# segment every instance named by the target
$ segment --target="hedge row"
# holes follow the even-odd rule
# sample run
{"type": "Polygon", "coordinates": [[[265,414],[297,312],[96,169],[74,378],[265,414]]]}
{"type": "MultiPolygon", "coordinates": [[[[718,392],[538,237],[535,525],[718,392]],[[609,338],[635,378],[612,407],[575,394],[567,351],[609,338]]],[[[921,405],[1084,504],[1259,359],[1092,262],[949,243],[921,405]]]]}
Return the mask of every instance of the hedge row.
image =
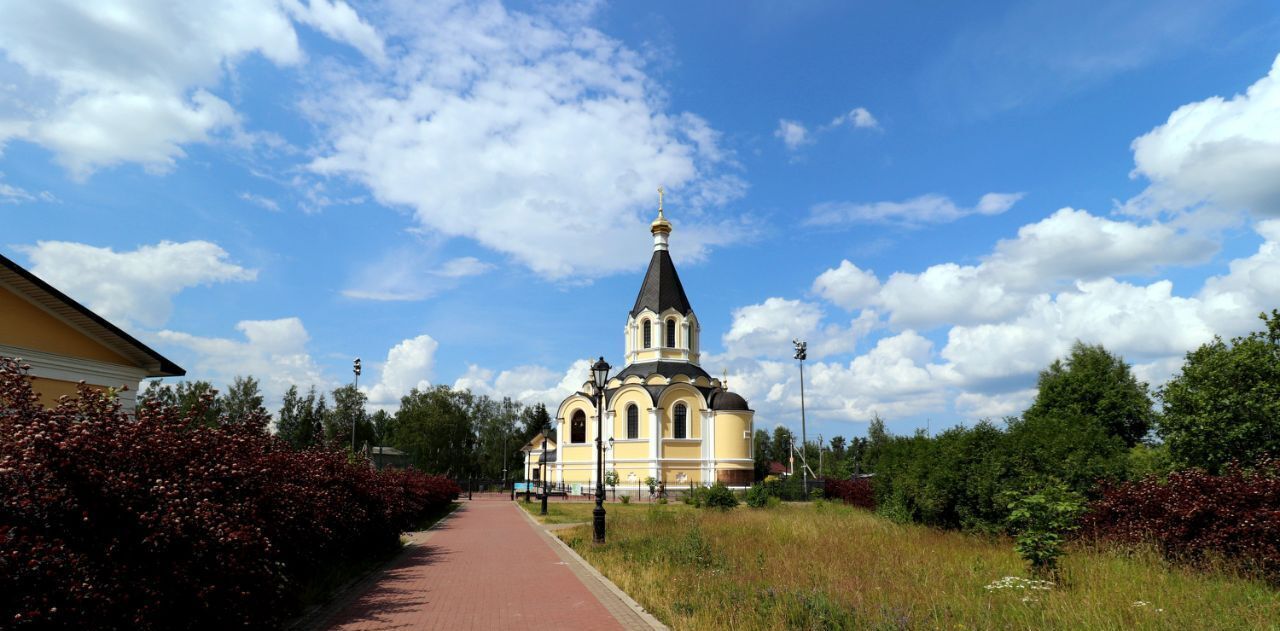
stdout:
{"type": "Polygon", "coordinates": [[[1168,558],[1175,560],[1198,561],[1210,557],[1222,557],[1263,573],[1274,580],[1280,580],[1280,461],[1265,459],[1249,469],[1233,463],[1219,476],[1197,469],[1175,472],[1165,480],[1152,476],[1136,481],[1100,486],[1100,498],[1091,503],[1083,519],[1082,535],[1099,540],[1126,543],[1155,543],[1168,558]]]}
{"type": "Polygon", "coordinates": [[[175,409],[156,405],[140,409],[135,420],[121,413],[113,398],[82,387],[78,398],[64,398],[56,408],[44,409],[37,402],[24,369],[11,360],[0,358],[0,626],[155,629],[270,627],[295,612],[307,581],[331,568],[397,547],[399,533],[456,499],[460,489],[448,479],[410,471],[374,471],[364,462],[350,462],[343,452],[318,448],[295,452],[253,423],[207,427],[180,417],[175,409]]]}
{"type": "Polygon", "coordinates": [[[836,499],[852,505],[872,510],[876,508],[874,491],[870,479],[860,478],[849,480],[827,478],[824,485],[824,493],[827,498],[836,499]]]}

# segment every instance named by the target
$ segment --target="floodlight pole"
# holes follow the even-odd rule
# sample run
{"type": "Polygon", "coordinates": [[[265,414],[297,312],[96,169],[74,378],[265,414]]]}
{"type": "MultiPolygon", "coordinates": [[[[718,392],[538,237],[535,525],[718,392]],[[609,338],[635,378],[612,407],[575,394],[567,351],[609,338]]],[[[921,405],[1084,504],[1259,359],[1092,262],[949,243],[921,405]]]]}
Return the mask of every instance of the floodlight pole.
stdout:
{"type": "MultiPolygon", "coordinates": [[[[360,358],[355,358],[353,364],[353,387],[354,393],[358,393],[358,379],[361,373],[361,362],[360,358]]],[[[358,414],[352,413],[351,424],[351,450],[354,457],[356,450],[356,421],[358,414]]]]}
{"type": "Polygon", "coordinates": [[[807,459],[807,446],[805,404],[804,379],[803,363],[807,356],[807,342],[799,340],[792,340],[795,347],[795,357],[798,361],[800,373],[801,410],[802,420],[802,448],[801,453],[803,482],[806,496],[808,495],[809,491],[807,483],[808,474],[807,459]]]}

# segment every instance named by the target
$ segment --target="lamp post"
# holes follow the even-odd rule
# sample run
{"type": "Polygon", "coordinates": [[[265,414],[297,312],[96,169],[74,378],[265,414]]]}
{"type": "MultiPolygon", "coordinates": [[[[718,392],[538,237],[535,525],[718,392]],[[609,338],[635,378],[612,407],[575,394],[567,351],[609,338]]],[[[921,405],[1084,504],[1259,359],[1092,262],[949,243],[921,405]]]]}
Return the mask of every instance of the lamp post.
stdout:
{"type": "MultiPolygon", "coordinates": [[[[358,394],[358,379],[362,370],[360,358],[355,358],[353,364],[353,388],[358,394]]],[[[352,433],[351,442],[351,449],[353,456],[356,451],[356,421],[358,414],[352,412],[351,429],[352,433]]]]}
{"type": "Polygon", "coordinates": [[[603,506],[604,496],[604,445],[603,440],[604,388],[608,380],[608,374],[611,367],[601,356],[591,368],[591,376],[596,389],[597,443],[597,475],[596,506],[593,512],[593,542],[599,544],[605,543],[606,523],[606,512],[603,506]]]}
{"type": "Polygon", "coordinates": [[[807,483],[807,476],[808,472],[807,461],[807,445],[805,411],[804,390],[804,381],[803,362],[807,357],[807,342],[798,340],[793,340],[795,351],[794,358],[798,360],[800,371],[801,407],[802,419],[802,473],[805,493],[807,498],[809,491],[807,483]]]}
{"type": "Polygon", "coordinates": [[[543,491],[541,499],[541,506],[540,515],[547,516],[548,498],[548,490],[546,470],[547,446],[547,432],[544,428],[543,436],[543,440],[541,444],[540,465],[543,491]]]}

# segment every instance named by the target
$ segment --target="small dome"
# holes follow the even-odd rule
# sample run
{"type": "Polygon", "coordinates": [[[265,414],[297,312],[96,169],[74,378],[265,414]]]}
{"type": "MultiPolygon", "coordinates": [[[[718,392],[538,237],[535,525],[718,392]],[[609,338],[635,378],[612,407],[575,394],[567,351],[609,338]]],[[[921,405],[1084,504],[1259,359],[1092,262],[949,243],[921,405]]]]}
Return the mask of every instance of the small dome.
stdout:
{"type": "Polygon", "coordinates": [[[750,411],[748,404],[742,396],[736,393],[724,390],[717,393],[712,400],[712,409],[718,411],[750,411]]]}

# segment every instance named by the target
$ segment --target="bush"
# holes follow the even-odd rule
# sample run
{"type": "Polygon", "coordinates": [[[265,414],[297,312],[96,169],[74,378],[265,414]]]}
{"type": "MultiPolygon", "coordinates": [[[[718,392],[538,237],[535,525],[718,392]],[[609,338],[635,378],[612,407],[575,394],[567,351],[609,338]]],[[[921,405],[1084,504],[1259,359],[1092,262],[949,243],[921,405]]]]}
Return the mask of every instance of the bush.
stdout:
{"type": "Polygon", "coordinates": [[[1213,475],[1200,469],[1170,473],[1165,481],[1154,475],[1138,481],[1104,485],[1099,499],[1090,503],[1082,522],[1082,533],[1093,539],[1126,543],[1155,543],[1166,557],[1175,560],[1196,561],[1215,556],[1225,557],[1264,574],[1273,580],[1280,580],[1280,461],[1265,458],[1253,468],[1247,469],[1237,463],[1229,464],[1221,475],[1213,475]]]}
{"type": "Polygon", "coordinates": [[[0,595],[0,626],[159,629],[273,627],[296,610],[308,581],[326,569],[344,565],[399,546],[398,534],[456,499],[460,489],[447,479],[411,471],[373,471],[365,461],[351,462],[343,451],[318,449],[295,451],[254,424],[236,423],[210,427],[180,416],[175,408],[152,402],[138,411],[136,420],[123,414],[114,399],[82,386],[78,398],[64,397],[55,409],[44,409],[37,403],[24,370],[11,360],[0,358],[0,595]]]}
{"type": "Polygon", "coordinates": [[[859,478],[851,480],[827,479],[824,486],[824,491],[827,498],[837,499],[851,505],[873,510],[875,509],[875,497],[871,482],[866,478],[859,478]]]}
{"type": "Polygon", "coordinates": [[[1015,550],[1030,564],[1033,575],[1044,577],[1055,576],[1065,536],[1078,527],[1077,520],[1084,510],[1082,496],[1069,490],[1065,484],[1055,481],[1036,485],[1023,493],[1006,493],[1010,513],[1007,519],[1009,527],[1015,538],[1015,550]]]}
{"type": "Polygon", "coordinates": [[[622,504],[629,504],[631,499],[629,495],[622,495],[618,498],[622,504]]]}
{"type": "Polygon", "coordinates": [[[753,508],[763,508],[767,506],[770,498],[775,498],[769,492],[765,484],[755,484],[746,491],[745,497],[745,501],[747,505],[753,508]]]}
{"type": "Polygon", "coordinates": [[[705,491],[702,498],[701,506],[726,510],[734,508],[739,504],[738,500],[731,490],[726,487],[723,483],[718,482],[709,488],[698,489],[705,491]]]}

